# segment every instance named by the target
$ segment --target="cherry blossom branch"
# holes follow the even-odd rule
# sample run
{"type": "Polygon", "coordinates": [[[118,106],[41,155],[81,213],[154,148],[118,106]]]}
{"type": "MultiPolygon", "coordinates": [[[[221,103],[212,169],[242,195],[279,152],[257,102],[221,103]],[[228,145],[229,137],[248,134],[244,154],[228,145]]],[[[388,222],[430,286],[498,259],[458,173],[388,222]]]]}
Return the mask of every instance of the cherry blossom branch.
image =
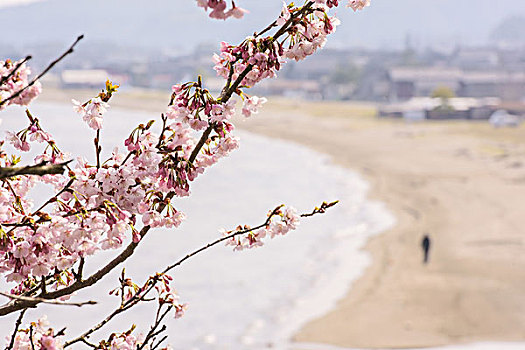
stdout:
{"type": "Polygon", "coordinates": [[[73,53],[74,49],[78,42],[84,38],[84,35],[80,35],[70,47],[60,56],[49,64],[42,72],[23,88],[19,90],[9,97],[1,101],[0,102],[0,106],[4,105],[4,104],[13,99],[19,96],[26,90],[32,86],[41,78],[51,70],[54,66],[65,58],[69,54],[73,53]]]}
{"type": "Polygon", "coordinates": [[[76,302],[66,302],[59,300],[53,299],[55,300],[46,299],[38,297],[30,297],[17,295],[7,294],[9,293],[0,292],[0,296],[1,295],[10,299],[13,300],[32,302],[36,302],[54,305],[59,305],[72,306],[81,307],[87,305],[94,305],[98,303],[96,301],[76,302]]]}
{"type": "MultiPolygon", "coordinates": [[[[107,264],[96,272],[86,279],[80,279],[68,286],[58,290],[41,295],[39,298],[34,298],[31,300],[15,300],[11,303],[0,306],[0,317],[23,309],[34,307],[40,303],[42,298],[43,300],[57,299],[61,297],[70,295],[79,290],[92,286],[112,271],[112,270],[132,256],[140,241],[138,242],[131,242],[123,251],[107,264]]],[[[140,236],[143,237],[148,233],[152,226],[144,226],[140,232],[140,236]]],[[[173,198],[173,196],[176,194],[172,192],[167,195],[165,200],[166,202],[173,198]]],[[[162,213],[166,206],[165,202],[159,206],[158,211],[162,213]]]]}
{"type": "Polygon", "coordinates": [[[34,165],[30,165],[21,167],[0,167],[0,179],[4,179],[9,178],[14,176],[25,175],[36,175],[40,176],[47,175],[63,174],[66,170],[66,166],[70,161],[61,163],[53,164],[46,162],[42,162],[38,164],[34,165]]]}
{"type": "MultiPolygon", "coordinates": [[[[216,99],[222,103],[226,103],[237,90],[241,83],[254,67],[252,64],[247,65],[245,69],[239,75],[232,85],[230,85],[231,79],[233,75],[233,63],[231,63],[228,79],[225,88],[222,92],[220,97],[216,99]]],[[[301,9],[290,16],[290,17],[273,36],[273,40],[276,40],[285,33],[293,22],[298,18],[302,16],[308,11],[310,11],[315,1],[308,1],[301,9]]],[[[193,163],[214,128],[214,123],[213,123],[207,127],[191,154],[189,160],[189,164],[193,163]]],[[[274,26],[270,26],[262,31],[265,32],[274,26]]]]}
{"type": "Polygon", "coordinates": [[[0,306],[0,317],[23,309],[36,307],[38,304],[42,303],[42,300],[48,300],[57,299],[61,297],[70,295],[75,292],[93,285],[109,273],[117,266],[131,256],[134,252],[138,244],[132,242],[115,258],[102,268],[85,280],[78,280],[69,286],[40,296],[39,298],[31,298],[31,300],[15,300],[11,303],[0,306]]]}
{"type": "Polygon", "coordinates": [[[212,247],[218,244],[241,235],[252,232],[265,227],[270,223],[272,218],[277,215],[279,211],[282,206],[279,206],[272,211],[269,215],[265,222],[255,227],[247,229],[237,231],[232,234],[220,238],[192,252],[173,264],[167,267],[163,270],[161,274],[165,274],[174,268],[179,266],[187,260],[212,247]]]}
{"type": "Polygon", "coordinates": [[[323,202],[321,206],[322,207],[315,207],[312,212],[304,214],[301,214],[301,217],[309,217],[313,216],[317,214],[321,214],[326,212],[326,210],[334,206],[339,203],[339,201],[329,202],[331,203],[323,202]]]}
{"type": "Polygon", "coordinates": [[[7,81],[17,72],[20,67],[32,58],[33,57],[29,55],[24,58],[24,59],[20,61],[17,65],[9,74],[5,76],[0,79],[0,86],[4,84],[7,81]]]}
{"type": "Polygon", "coordinates": [[[85,342],[90,336],[90,335],[103,327],[110,321],[115,317],[121,313],[127,310],[121,306],[120,307],[114,310],[114,311],[101,321],[78,337],[66,342],[65,341],[64,348],[65,348],[78,342],[85,342]]]}
{"type": "MultiPolygon", "coordinates": [[[[188,254],[173,264],[166,267],[161,273],[154,276],[147,280],[141,292],[139,292],[134,295],[128,300],[117,308],[105,318],[96,325],[91,328],[78,337],[66,342],[64,347],[67,347],[84,339],[89,338],[89,336],[106,325],[107,323],[120,314],[128,310],[139,303],[140,301],[144,301],[146,297],[153,289],[160,279],[160,276],[164,275],[175,268],[179,266],[189,259],[203,252],[204,251],[225,241],[234,239],[238,236],[246,234],[267,227],[275,216],[279,215],[282,205],[280,205],[270,212],[266,220],[261,224],[252,228],[247,228],[238,230],[231,234],[220,238],[188,254]]],[[[302,214],[301,217],[309,217],[317,214],[321,214],[325,213],[327,209],[337,204],[337,201],[330,203],[323,202],[320,208],[316,208],[310,213],[302,214]]]]}
{"type": "MultiPolygon", "coordinates": [[[[73,178],[69,180],[69,181],[62,189],[44,203],[36,210],[35,210],[31,216],[33,216],[35,215],[46,207],[46,206],[54,201],[65,192],[68,190],[73,183],[74,182],[74,178],[73,178]]],[[[64,165],[68,163],[70,162],[67,162],[67,163],[63,163],[64,165]]]]}
{"type": "MultiPolygon", "coordinates": [[[[144,299],[149,292],[153,289],[158,280],[156,275],[152,280],[148,280],[145,291],[139,294],[135,294],[132,298],[122,305],[122,304],[110,314],[101,321],[81,335],[65,343],[64,347],[67,347],[73,344],[88,338],[93,333],[100,329],[115,317],[131,308],[144,299]]],[[[242,234],[248,233],[266,226],[270,222],[272,217],[275,216],[280,207],[278,207],[272,212],[264,223],[254,228],[240,231],[228,236],[223,237],[213,242],[206,245],[187,255],[183,258],[172,265],[168,266],[162,273],[163,275],[190,258],[226,240],[242,234]]]]}
{"type": "MultiPolygon", "coordinates": [[[[107,264],[88,278],[84,280],[78,280],[66,287],[39,296],[44,299],[56,299],[67,295],[90,286],[96,283],[120,264],[128,259],[134,252],[138,244],[132,241],[123,251],[107,264]]],[[[0,316],[4,315],[29,307],[34,307],[40,302],[37,300],[26,301],[16,300],[6,305],[0,306],[0,316]]],[[[243,80],[253,67],[249,64],[231,86],[221,94],[220,100],[221,104],[227,102],[238,88],[243,80]]],[[[315,2],[309,1],[303,8],[298,11],[294,12],[282,27],[278,31],[273,38],[274,41],[280,36],[284,34],[294,20],[308,11],[315,2]]],[[[197,144],[189,159],[190,164],[194,161],[213,129],[214,124],[211,124],[206,130],[197,144]]],[[[147,234],[151,227],[145,225],[140,232],[140,236],[143,237],[147,234]]],[[[166,206],[167,201],[156,210],[161,213],[166,206]]],[[[172,192],[166,197],[165,201],[170,199],[176,194],[172,192]]],[[[224,238],[210,245],[210,247],[223,241],[224,238]]],[[[83,37],[79,37],[68,52],[72,50],[73,46],[83,37]]],[[[189,256],[192,256],[200,252],[200,250],[189,256]]]]}

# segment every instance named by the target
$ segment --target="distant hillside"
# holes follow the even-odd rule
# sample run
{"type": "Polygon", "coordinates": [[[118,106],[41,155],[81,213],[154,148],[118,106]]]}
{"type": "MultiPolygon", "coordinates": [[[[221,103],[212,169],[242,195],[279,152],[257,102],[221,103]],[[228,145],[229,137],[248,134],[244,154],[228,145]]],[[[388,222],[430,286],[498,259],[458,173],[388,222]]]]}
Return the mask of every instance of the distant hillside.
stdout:
{"type": "Polygon", "coordinates": [[[525,16],[512,17],[505,20],[492,32],[491,37],[492,40],[498,43],[504,44],[519,45],[525,45],[525,16]]]}
{"type": "MultiPolygon", "coordinates": [[[[149,1],[135,0],[50,0],[23,6],[0,9],[0,22],[3,28],[2,39],[3,44],[18,41],[27,43],[44,42],[68,42],[78,33],[85,33],[87,40],[118,42],[128,45],[166,47],[188,47],[187,35],[201,42],[216,42],[220,40],[237,41],[248,33],[255,31],[273,18],[281,7],[281,0],[237,0],[238,4],[252,10],[242,21],[232,20],[223,23],[207,19],[202,10],[196,7],[193,0],[153,0],[149,1]]],[[[332,45],[344,45],[378,47],[398,47],[403,45],[405,36],[409,32],[416,45],[426,46],[430,43],[462,44],[478,44],[484,42],[489,36],[491,29],[509,15],[525,14],[525,0],[519,0],[423,0],[373,0],[373,5],[362,13],[356,14],[342,7],[336,10],[344,22],[332,40],[332,45]]]]}

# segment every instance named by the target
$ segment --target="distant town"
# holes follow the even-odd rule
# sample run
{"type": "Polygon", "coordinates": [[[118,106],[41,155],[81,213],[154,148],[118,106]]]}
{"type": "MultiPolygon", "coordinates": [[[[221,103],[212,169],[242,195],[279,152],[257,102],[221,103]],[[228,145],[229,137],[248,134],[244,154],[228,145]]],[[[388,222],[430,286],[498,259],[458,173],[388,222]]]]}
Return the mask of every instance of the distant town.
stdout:
{"type": "MultiPolygon", "coordinates": [[[[380,106],[379,115],[417,119],[463,118],[468,119],[489,119],[497,110],[503,110],[512,115],[525,116],[525,43],[501,41],[482,47],[468,47],[458,46],[446,48],[433,47],[422,49],[414,48],[408,35],[404,49],[397,50],[337,49],[325,49],[300,64],[288,62],[279,74],[279,79],[268,80],[254,89],[252,93],[268,96],[274,95],[312,100],[354,100],[375,102],[380,106]]],[[[223,83],[213,71],[212,55],[218,48],[202,44],[189,54],[182,54],[168,50],[154,51],[108,44],[91,44],[82,50],[81,54],[71,56],[45,78],[45,85],[63,89],[80,88],[100,88],[108,77],[126,88],[168,89],[175,83],[194,79],[201,74],[207,88],[212,91],[219,91],[223,83]]],[[[62,49],[57,45],[43,45],[32,49],[37,50],[33,64],[38,69],[43,67],[62,49]]],[[[0,47],[8,57],[24,56],[26,52],[11,52],[9,47],[0,47]]]]}

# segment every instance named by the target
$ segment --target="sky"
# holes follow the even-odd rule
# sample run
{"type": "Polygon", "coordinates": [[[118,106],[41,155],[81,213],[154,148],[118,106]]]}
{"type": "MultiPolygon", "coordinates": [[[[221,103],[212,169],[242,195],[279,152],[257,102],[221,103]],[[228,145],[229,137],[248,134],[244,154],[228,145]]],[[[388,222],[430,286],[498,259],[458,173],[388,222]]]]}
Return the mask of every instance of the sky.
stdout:
{"type": "MultiPolygon", "coordinates": [[[[85,33],[86,40],[115,42],[140,46],[188,48],[195,42],[215,43],[222,40],[236,42],[271,21],[280,10],[282,0],[236,0],[237,4],[252,11],[243,19],[223,22],[208,19],[202,9],[195,7],[195,0],[73,0],[49,0],[26,4],[27,0],[0,0],[0,21],[3,25],[3,41],[20,43],[51,42],[69,43],[78,33],[85,33]],[[7,7],[15,2],[22,5],[7,7]],[[188,42],[189,36],[196,40],[188,42]],[[22,20],[26,25],[20,26],[22,20]]],[[[343,22],[329,45],[341,47],[398,48],[403,46],[408,34],[414,46],[423,48],[432,45],[454,46],[458,44],[471,46],[484,44],[492,31],[503,20],[512,16],[525,16],[525,0],[372,0],[372,5],[363,12],[355,13],[341,6],[336,12],[343,22]]]]}
{"type": "Polygon", "coordinates": [[[40,0],[0,0],[0,8],[1,8],[26,5],[37,1],[42,1],[40,0]]]}

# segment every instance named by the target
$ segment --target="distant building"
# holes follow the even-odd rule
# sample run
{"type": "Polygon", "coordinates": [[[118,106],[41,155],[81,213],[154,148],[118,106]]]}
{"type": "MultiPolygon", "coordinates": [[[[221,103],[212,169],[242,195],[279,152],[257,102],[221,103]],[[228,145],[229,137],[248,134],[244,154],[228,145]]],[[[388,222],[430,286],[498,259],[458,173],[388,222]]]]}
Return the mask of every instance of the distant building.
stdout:
{"type": "Polygon", "coordinates": [[[454,91],[459,90],[459,81],[463,71],[453,68],[429,67],[397,67],[391,69],[388,74],[388,78],[390,82],[390,99],[395,101],[398,100],[407,100],[416,97],[430,96],[437,87],[447,87],[454,91]]]}
{"type": "Polygon", "coordinates": [[[525,98],[525,73],[514,73],[512,74],[504,72],[466,72],[461,78],[460,83],[460,87],[457,93],[458,96],[469,97],[474,97],[478,98],[490,96],[497,97],[507,101],[519,101],[525,98]]]}
{"type": "Polygon", "coordinates": [[[405,101],[415,97],[425,97],[430,96],[435,89],[439,87],[446,87],[452,90],[458,97],[473,98],[496,97],[506,101],[520,101],[525,99],[525,73],[511,73],[499,71],[466,71],[454,68],[428,67],[396,67],[389,70],[387,77],[390,87],[390,101],[405,101]]]}
{"type": "MultiPolygon", "coordinates": [[[[495,98],[486,98],[482,99],[468,98],[449,98],[444,106],[443,100],[439,98],[421,97],[415,97],[403,102],[392,103],[381,107],[379,110],[379,116],[384,117],[388,117],[403,118],[409,120],[436,119],[488,119],[495,111],[504,107],[500,100],[495,98]]],[[[522,103],[518,105],[525,107],[522,103]]]]}

